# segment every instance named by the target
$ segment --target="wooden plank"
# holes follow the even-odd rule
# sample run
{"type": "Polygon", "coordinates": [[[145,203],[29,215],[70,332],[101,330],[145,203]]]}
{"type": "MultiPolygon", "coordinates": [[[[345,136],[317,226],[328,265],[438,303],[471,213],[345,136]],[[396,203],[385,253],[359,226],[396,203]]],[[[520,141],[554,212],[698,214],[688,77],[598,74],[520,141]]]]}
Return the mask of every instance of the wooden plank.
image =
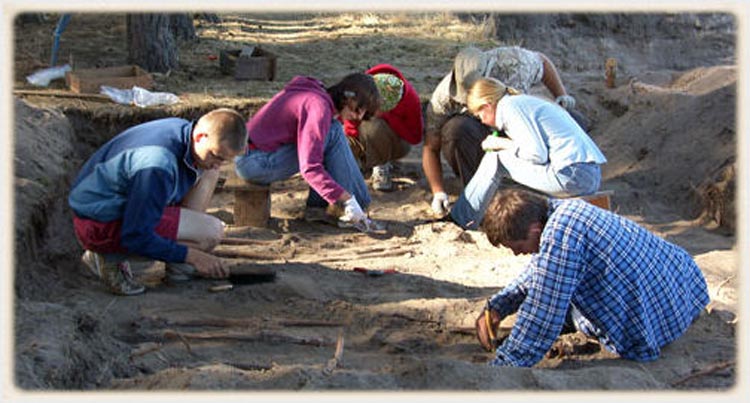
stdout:
{"type": "Polygon", "coordinates": [[[50,90],[14,90],[12,95],[21,96],[42,96],[49,97],[72,98],[101,101],[112,102],[111,98],[105,95],[99,94],[85,94],[73,93],[68,91],[50,90]]]}

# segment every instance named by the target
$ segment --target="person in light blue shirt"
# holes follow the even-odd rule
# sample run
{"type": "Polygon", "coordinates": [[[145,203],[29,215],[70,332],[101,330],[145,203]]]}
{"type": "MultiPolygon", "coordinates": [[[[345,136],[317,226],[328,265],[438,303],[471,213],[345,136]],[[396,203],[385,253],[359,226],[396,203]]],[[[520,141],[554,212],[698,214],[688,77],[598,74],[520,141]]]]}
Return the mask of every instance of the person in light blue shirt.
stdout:
{"type": "Polygon", "coordinates": [[[469,182],[451,210],[451,219],[463,228],[476,229],[481,221],[488,203],[503,181],[509,179],[524,186],[552,196],[563,197],[577,196],[595,193],[599,188],[601,180],[600,165],[606,163],[606,158],[593,141],[564,109],[558,105],[538,97],[523,94],[493,78],[480,78],[470,88],[467,98],[467,109],[485,124],[499,130],[494,134],[489,135],[482,143],[482,148],[487,151],[481,161],[476,173],[469,182]]]}
{"type": "Polygon", "coordinates": [[[559,335],[564,324],[572,322],[576,329],[599,341],[604,348],[626,359],[651,362],[659,357],[661,348],[680,337],[708,304],[709,298],[705,279],[691,256],[683,249],[658,237],[632,221],[578,199],[555,199],[520,189],[505,189],[498,192],[489,205],[482,227],[491,243],[509,248],[516,254],[533,254],[522,274],[488,300],[487,306],[477,319],[476,328],[479,341],[488,351],[495,347],[488,330],[496,328],[504,317],[517,312],[517,318],[509,336],[495,349],[496,356],[490,365],[530,367],[540,361],[559,335]],[[489,313],[489,322],[484,311],[489,313]]]}

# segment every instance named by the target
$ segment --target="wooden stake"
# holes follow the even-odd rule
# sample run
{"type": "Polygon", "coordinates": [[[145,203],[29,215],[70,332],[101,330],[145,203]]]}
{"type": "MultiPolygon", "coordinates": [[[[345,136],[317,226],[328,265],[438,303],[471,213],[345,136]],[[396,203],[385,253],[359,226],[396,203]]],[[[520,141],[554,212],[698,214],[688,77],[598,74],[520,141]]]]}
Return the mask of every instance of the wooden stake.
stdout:
{"type": "Polygon", "coordinates": [[[106,101],[113,102],[109,97],[105,95],[95,94],[79,94],[68,92],[55,91],[45,90],[14,90],[13,93],[14,95],[23,96],[46,96],[51,97],[70,98],[85,99],[97,101],[106,101]]]}
{"type": "Polygon", "coordinates": [[[278,240],[262,240],[245,238],[235,237],[224,237],[220,243],[224,245],[265,245],[274,244],[278,242],[278,240]]]}
{"type": "Polygon", "coordinates": [[[272,254],[260,252],[256,252],[237,250],[230,250],[216,249],[211,252],[216,256],[227,258],[240,258],[258,260],[273,260],[288,259],[288,257],[280,254],[272,254]]]}
{"type": "Polygon", "coordinates": [[[170,339],[179,339],[185,346],[188,352],[192,354],[192,349],[190,344],[187,340],[184,335],[178,332],[171,330],[166,330],[163,334],[165,338],[170,339]]]}
{"type": "Polygon", "coordinates": [[[728,361],[720,362],[714,364],[708,367],[688,375],[676,381],[671,383],[671,386],[678,386],[696,378],[714,373],[719,371],[736,365],[736,363],[733,359],[732,361],[728,361]]]}
{"type": "Polygon", "coordinates": [[[324,375],[330,376],[334,370],[338,367],[341,362],[343,354],[344,343],[343,328],[339,330],[334,357],[328,361],[323,371],[324,375]]]}
{"type": "MultiPolygon", "coordinates": [[[[253,326],[260,327],[262,323],[258,320],[249,318],[218,318],[203,318],[179,320],[165,320],[166,324],[170,326],[185,326],[198,327],[202,326],[209,327],[248,327],[253,326]]],[[[318,320],[281,320],[267,324],[262,324],[265,326],[300,327],[336,327],[343,326],[344,322],[338,322],[318,320]]],[[[160,318],[153,318],[151,320],[160,321],[160,318]]]]}
{"type": "MultiPolygon", "coordinates": [[[[402,249],[398,249],[389,251],[366,253],[357,253],[357,258],[362,259],[370,259],[392,257],[401,257],[408,253],[412,253],[410,251],[402,249]]],[[[352,261],[352,256],[343,255],[339,257],[328,257],[320,259],[314,259],[310,262],[321,263],[331,263],[345,261],[352,261]]]]}
{"type": "Polygon", "coordinates": [[[265,342],[273,344],[288,343],[304,345],[321,346],[334,344],[329,340],[311,337],[299,337],[282,333],[266,331],[262,331],[254,334],[236,333],[228,332],[224,331],[188,333],[171,330],[166,330],[162,333],[162,337],[168,339],[180,339],[186,346],[191,351],[187,342],[188,339],[199,340],[224,340],[254,342],[265,342]]]}
{"type": "Polygon", "coordinates": [[[614,58],[608,58],[605,63],[605,67],[606,87],[609,88],[615,88],[616,84],[616,78],[617,60],[614,58]]]}
{"type": "Polygon", "coordinates": [[[271,370],[274,366],[265,364],[245,363],[237,362],[231,361],[233,362],[224,362],[223,364],[237,368],[241,370],[248,371],[264,371],[271,370]]]}
{"type": "Polygon", "coordinates": [[[152,352],[157,351],[163,347],[160,343],[150,342],[149,343],[145,343],[141,345],[135,350],[131,353],[130,358],[131,359],[145,355],[152,352]]]}

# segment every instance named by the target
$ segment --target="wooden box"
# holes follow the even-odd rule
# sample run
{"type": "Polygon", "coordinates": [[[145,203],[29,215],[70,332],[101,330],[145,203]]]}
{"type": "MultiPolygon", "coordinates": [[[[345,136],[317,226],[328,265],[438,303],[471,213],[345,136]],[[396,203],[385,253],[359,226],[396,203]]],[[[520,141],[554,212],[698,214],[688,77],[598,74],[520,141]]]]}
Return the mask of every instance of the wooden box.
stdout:
{"type": "Polygon", "coordinates": [[[74,70],[66,73],[66,83],[70,90],[76,93],[99,93],[102,85],[123,89],[129,89],[134,86],[138,86],[147,89],[152,89],[154,85],[153,77],[146,71],[136,65],[130,65],[126,66],[119,66],[104,68],[74,70]]]}
{"type": "Polygon", "coordinates": [[[599,191],[593,194],[584,196],[580,196],[578,197],[598,207],[608,210],[612,210],[611,201],[611,197],[615,192],[611,190],[605,190],[603,191],[599,191]]]}
{"type": "Polygon", "coordinates": [[[228,75],[234,75],[235,80],[250,80],[273,81],[276,74],[276,70],[277,56],[258,47],[249,46],[242,49],[234,50],[226,50],[220,52],[220,69],[223,74],[228,75]]]}

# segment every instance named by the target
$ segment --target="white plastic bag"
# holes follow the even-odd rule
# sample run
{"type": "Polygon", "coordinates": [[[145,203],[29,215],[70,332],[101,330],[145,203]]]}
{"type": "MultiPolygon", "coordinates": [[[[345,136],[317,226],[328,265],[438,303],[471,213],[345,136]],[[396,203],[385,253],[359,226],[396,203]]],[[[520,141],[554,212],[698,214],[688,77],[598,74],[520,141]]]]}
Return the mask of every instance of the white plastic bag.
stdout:
{"type": "Polygon", "coordinates": [[[65,65],[47,68],[36,72],[26,77],[27,81],[31,84],[44,87],[48,86],[51,81],[55,79],[63,78],[65,77],[65,73],[71,70],[71,66],[68,64],[65,65]]]}
{"type": "Polygon", "coordinates": [[[167,104],[167,105],[179,102],[179,98],[175,94],[163,92],[151,92],[143,88],[134,85],[133,90],[133,103],[137,106],[142,107],[146,107],[154,105],[167,104]]]}
{"type": "Polygon", "coordinates": [[[121,104],[129,105],[133,103],[133,89],[120,89],[109,86],[102,85],[100,88],[100,93],[107,96],[115,102],[121,104]]]}
{"type": "Polygon", "coordinates": [[[146,107],[154,105],[167,104],[173,104],[179,102],[179,97],[174,94],[163,92],[151,92],[141,87],[135,86],[130,89],[120,89],[107,86],[100,86],[100,93],[108,96],[115,102],[128,105],[132,104],[141,107],[146,107]]]}

